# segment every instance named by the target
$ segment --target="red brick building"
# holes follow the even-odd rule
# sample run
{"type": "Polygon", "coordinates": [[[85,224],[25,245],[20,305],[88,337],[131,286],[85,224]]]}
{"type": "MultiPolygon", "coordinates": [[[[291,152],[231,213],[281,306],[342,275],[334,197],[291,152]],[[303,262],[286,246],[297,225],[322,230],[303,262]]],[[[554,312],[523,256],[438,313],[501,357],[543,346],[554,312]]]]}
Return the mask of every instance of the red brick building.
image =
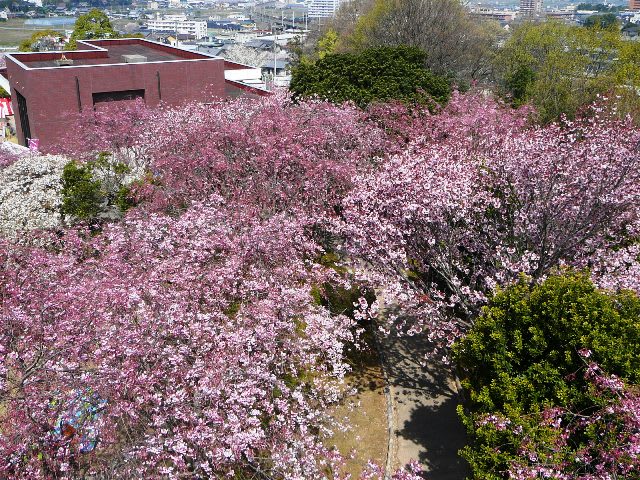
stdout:
{"type": "Polygon", "coordinates": [[[213,98],[224,98],[241,94],[264,95],[266,91],[224,77],[241,78],[243,69],[250,73],[251,67],[228,62],[221,58],[189,51],[142,39],[79,40],[78,50],[63,52],[14,53],[6,55],[6,72],[11,88],[12,101],[16,117],[16,126],[20,143],[26,146],[30,138],[38,139],[43,150],[52,145],[67,131],[74,128],[76,113],[98,108],[102,102],[142,99],[151,108],[162,102],[171,106],[194,101],[209,101],[213,98]],[[231,70],[234,75],[224,75],[231,70]]]}

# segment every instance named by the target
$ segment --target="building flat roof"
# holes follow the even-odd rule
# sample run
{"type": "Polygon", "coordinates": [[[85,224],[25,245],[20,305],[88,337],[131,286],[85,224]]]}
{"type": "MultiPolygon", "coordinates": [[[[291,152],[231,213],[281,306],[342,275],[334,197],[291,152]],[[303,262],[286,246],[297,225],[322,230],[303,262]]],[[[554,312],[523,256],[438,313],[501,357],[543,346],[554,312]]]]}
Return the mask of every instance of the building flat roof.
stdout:
{"type": "Polygon", "coordinates": [[[112,65],[131,65],[132,70],[137,65],[144,63],[175,62],[215,62],[215,68],[223,67],[225,83],[247,90],[262,96],[267,93],[266,89],[248,85],[254,80],[261,78],[261,69],[226,60],[221,57],[197,51],[174,47],[161,43],[139,38],[107,39],[78,41],[78,50],[50,52],[22,52],[6,54],[6,57],[11,68],[14,66],[23,71],[32,71],[53,70],[60,72],[65,69],[86,68],[106,68],[112,65]],[[145,59],[137,58],[135,62],[127,62],[124,56],[141,56],[145,59]],[[72,60],[72,64],[60,65],[63,55],[66,60],[72,60]]]}
{"type": "Polygon", "coordinates": [[[72,66],[122,64],[126,63],[124,55],[136,55],[146,57],[143,63],[187,60],[212,59],[211,55],[189,51],[142,39],[119,39],[117,40],[87,40],[78,42],[78,50],[61,52],[45,52],[18,54],[13,54],[15,59],[22,63],[26,68],[68,68],[68,66],[61,66],[56,62],[64,55],[65,59],[73,60],[72,66]]]}

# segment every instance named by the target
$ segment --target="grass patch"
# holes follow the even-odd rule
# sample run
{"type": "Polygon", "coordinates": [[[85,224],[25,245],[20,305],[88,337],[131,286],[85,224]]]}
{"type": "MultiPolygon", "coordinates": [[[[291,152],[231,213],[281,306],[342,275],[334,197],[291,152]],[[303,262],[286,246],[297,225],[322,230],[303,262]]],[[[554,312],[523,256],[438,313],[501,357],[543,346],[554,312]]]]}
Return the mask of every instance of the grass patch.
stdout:
{"type": "Polygon", "coordinates": [[[383,371],[370,333],[365,334],[366,350],[357,352],[350,352],[349,357],[353,370],[347,378],[348,387],[357,389],[357,395],[347,398],[343,404],[336,407],[333,413],[334,416],[352,427],[348,432],[338,432],[327,442],[334,445],[347,460],[343,473],[352,475],[352,478],[358,478],[368,460],[372,460],[383,467],[386,460],[388,441],[387,418],[387,406],[384,391],[385,385],[383,371]],[[348,457],[355,450],[353,458],[348,457]]]}
{"type": "MultiPolygon", "coordinates": [[[[22,18],[12,18],[5,22],[0,22],[0,45],[5,46],[18,46],[22,41],[31,37],[36,31],[49,29],[53,27],[44,26],[26,25],[25,24],[26,19],[22,18]]],[[[62,25],[58,28],[62,29],[62,25]]]]}

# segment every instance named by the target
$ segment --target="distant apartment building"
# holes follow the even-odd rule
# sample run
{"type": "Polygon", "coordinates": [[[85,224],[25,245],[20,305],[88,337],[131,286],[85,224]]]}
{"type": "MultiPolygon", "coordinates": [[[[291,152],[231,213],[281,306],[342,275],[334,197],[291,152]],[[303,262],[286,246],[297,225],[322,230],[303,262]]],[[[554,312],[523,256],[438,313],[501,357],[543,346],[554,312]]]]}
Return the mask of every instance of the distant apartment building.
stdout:
{"type": "Polygon", "coordinates": [[[87,111],[101,110],[109,103],[117,107],[133,100],[143,101],[149,108],[161,104],[175,106],[190,102],[207,102],[242,95],[258,96],[268,94],[259,84],[261,73],[260,69],[224,60],[223,58],[186,50],[142,39],[78,40],[78,51],[13,53],[6,54],[6,75],[10,88],[19,142],[26,147],[30,139],[38,139],[43,151],[52,148],[77,127],[77,115],[87,111]]]}
{"type": "Polygon", "coordinates": [[[547,19],[562,20],[568,22],[573,22],[576,17],[576,11],[575,7],[568,7],[560,9],[556,9],[546,12],[547,19]]]}
{"type": "Polygon", "coordinates": [[[521,17],[533,17],[541,14],[543,1],[541,0],[520,0],[520,8],[519,12],[521,17]]]}
{"type": "Polygon", "coordinates": [[[207,22],[204,20],[187,20],[186,16],[182,15],[167,15],[155,19],[147,20],[147,27],[153,32],[162,32],[192,35],[198,40],[207,36],[207,22]]]}
{"type": "Polygon", "coordinates": [[[629,10],[640,10],[640,0],[629,0],[629,10]]]}
{"type": "Polygon", "coordinates": [[[470,14],[472,17],[479,18],[487,19],[496,20],[500,22],[509,22],[514,20],[516,16],[516,11],[500,10],[484,7],[477,7],[470,10],[470,14]]]}
{"type": "Polygon", "coordinates": [[[328,18],[333,16],[338,9],[343,0],[309,0],[307,4],[308,6],[308,18],[328,18]]]}

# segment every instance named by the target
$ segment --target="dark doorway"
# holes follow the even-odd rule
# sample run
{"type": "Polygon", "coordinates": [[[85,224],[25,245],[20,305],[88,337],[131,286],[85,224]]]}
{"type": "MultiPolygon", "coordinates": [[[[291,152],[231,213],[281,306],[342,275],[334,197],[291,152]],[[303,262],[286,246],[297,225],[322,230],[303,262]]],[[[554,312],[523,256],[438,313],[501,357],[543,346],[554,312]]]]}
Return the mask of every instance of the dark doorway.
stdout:
{"type": "Polygon", "coordinates": [[[22,132],[23,138],[23,145],[28,147],[28,142],[31,137],[30,124],[28,115],[27,102],[24,96],[17,91],[16,91],[18,106],[18,111],[20,118],[20,124],[22,132]]]}

